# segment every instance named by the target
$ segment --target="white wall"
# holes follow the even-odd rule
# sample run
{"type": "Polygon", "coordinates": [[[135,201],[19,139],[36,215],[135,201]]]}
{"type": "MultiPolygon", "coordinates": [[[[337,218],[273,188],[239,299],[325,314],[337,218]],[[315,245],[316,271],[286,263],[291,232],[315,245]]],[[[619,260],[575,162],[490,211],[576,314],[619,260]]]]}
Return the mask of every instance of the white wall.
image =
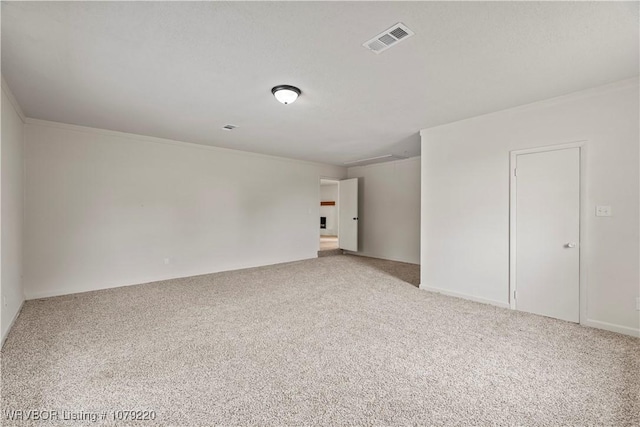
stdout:
{"type": "Polygon", "coordinates": [[[24,301],[24,297],[22,277],[22,255],[23,207],[24,143],[23,134],[24,126],[22,113],[6,84],[2,80],[0,155],[1,159],[0,188],[0,238],[1,242],[0,255],[0,293],[2,298],[0,302],[1,342],[3,342],[24,301]]]}
{"type": "Polygon", "coordinates": [[[139,136],[27,119],[26,128],[26,202],[25,251],[25,293],[29,299],[277,263],[317,257],[320,176],[342,178],[346,175],[346,168],[330,166],[139,136]]]}
{"type": "Polygon", "coordinates": [[[635,307],[635,300],[640,294],[639,263],[639,129],[638,80],[636,79],[422,131],[422,270],[421,287],[505,306],[509,303],[509,152],[513,150],[586,140],[586,194],[583,223],[586,233],[582,248],[586,292],[582,294],[581,323],[634,335],[639,335],[639,314],[635,307]],[[613,218],[595,217],[595,205],[612,205],[613,218]]]}
{"type": "Polygon", "coordinates": [[[357,167],[348,168],[348,178],[359,178],[359,254],[368,256],[417,264],[420,262],[420,157],[357,167]]]}
{"type": "Polygon", "coordinates": [[[339,219],[338,211],[339,207],[339,188],[337,183],[333,184],[322,184],[320,190],[320,201],[335,201],[335,206],[320,206],[320,216],[326,217],[327,224],[326,225],[326,229],[320,229],[320,235],[331,235],[336,236],[338,235],[339,219]]]}

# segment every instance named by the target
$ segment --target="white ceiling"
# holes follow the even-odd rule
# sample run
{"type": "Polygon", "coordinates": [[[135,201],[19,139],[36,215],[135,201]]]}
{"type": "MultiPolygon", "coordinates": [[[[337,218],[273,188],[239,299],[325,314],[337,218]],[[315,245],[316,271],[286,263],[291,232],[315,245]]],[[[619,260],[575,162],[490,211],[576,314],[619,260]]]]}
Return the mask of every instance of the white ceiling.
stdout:
{"type": "Polygon", "coordinates": [[[638,2],[545,2],[541,3],[477,2],[101,2],[2,2],[2,72],[24,111],[30,117],[335,164],[389,153],[405,156],[419,155],[418,130],[567,93],[639,75],[638,2]],[[416,35],[377,56],[360,45],[399,21],[407,25],[416,35]],[[304,92],[296,103],[284,106],[275,100],[269,90],[277,84],[294,84],[304,92]],[[225,123],[239,126],[232,132],[220,130],[225,123]]]}

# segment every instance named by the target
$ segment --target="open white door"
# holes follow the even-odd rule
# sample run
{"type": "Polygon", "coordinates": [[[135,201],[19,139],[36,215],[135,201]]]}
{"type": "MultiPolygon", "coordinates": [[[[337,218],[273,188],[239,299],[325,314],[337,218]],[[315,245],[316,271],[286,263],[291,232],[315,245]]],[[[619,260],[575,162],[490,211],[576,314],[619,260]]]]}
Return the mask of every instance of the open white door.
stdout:
{"type": "Polygon", "coordinates": [[[339,248],[355,252],[358,250],[358,178],[344,180],[340,181],[339,186],[339,248]]]}

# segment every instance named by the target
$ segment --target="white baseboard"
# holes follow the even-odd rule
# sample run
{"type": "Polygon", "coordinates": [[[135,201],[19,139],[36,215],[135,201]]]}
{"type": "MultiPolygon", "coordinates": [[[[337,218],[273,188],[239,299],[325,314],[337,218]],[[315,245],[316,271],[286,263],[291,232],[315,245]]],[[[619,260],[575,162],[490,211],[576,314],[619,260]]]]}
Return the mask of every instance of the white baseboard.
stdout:
{"type": "Polygon", "coordinates": [[[28,300],[42,299],[61,296],[79,294],[110,289],[140,285],[164,281],[194,277],[225,272],[277,265],[318,258],[317,251],[307,256],[285,260],[280,260],[267,264],[253,264],[239,265],[224,269],[210,271],[187,271],[177,274],[166,274],[135,279],[129,282],[109,283],[100,284],[91,288],[82,289],[74,288],[59,288],[43,291],[31,291],[28,287],[25,291],[25,299],[28,300]]]}
{"type": "Polygon", "coordinates": [[[55,297],[80,294],[111,289],[125,287],[134,286],[166,280],[178,279],[190,276],[182,276],[178,277],[160,278],[156,280],[151,279],[147,281],[142,281],[137,283],[117,284],[106,284],[82,290],[73,288],[59,288],[49,291],[34,291],[36,292],[26,291],[25,294],[26,300],[33,300],[51,298],[55,297]]]}
{"type": "MultiPolygon", "coordinates": [[[[439,293],[445,295],[469,300],[481,303],[488,304],[504,308],[510,309],[509,303],[505,303],[498,301],[477,297],[470,295],[451,291],[431,286],[420,284],[419,289],[439,293]]],[[[635,337],[640,337],[640,329],[589,319],[581,322],[581,325],[594,328],[601,329],[635,337]]]]}
{"type": "Polygon", "coordinates": [[[636,337],[640,337],[640,328],[634,328],[595,320],[589,319],[581,322],[581,325],[596,328],[619,333],[636,337]]]}
{"type": "Polygon", "coordinates": [[[400,262],[409,264],[420,265],[420,263],[418,262],[409,261],[392,257],[383,257],[379,255],[366,253],[367,252],[358,252],[346,251],[345,249],[345,253],[349,255],[354,255],[364,257],[379,259],[400,262]]]}
{"type": "Polygon", "coordinates": [[[2,348],[9,334],[20,314],[24,306],[25,302],[25,300],[24,299],[21,303],[19,310],[17,311],[5,333],[1,338],[0,343],[0,349],[2,348]]]}
{"type": "Polygon", "coordinates": [[[509,303],[506,303],[494,300],[482,298],[462,293],[447,290],[431,286],[420,284],[419,289],[439,293],[445,295],[464,299],[485,304],[487,304],[509,309],[510,307],[509,303]]]}

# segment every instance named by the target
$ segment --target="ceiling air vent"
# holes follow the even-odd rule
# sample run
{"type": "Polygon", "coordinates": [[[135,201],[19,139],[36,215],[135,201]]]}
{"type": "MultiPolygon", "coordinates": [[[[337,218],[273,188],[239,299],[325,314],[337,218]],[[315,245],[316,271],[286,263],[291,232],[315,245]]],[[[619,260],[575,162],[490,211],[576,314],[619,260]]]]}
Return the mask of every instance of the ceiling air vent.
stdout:
{"type": "Polygon", "coordinates": [[[412,31],[402,23],[398,23],[390,28],[364,43],[363,46],[368,49],[377,54],[395,45],[401,41],[413,35],[415,33],[412,31]]]}
{"type": "Polygon", "coordinates": [[[230,131],[236,129],[237,127],[236,125],[228,124],[222,127],[223,130],[230,131]]]}

